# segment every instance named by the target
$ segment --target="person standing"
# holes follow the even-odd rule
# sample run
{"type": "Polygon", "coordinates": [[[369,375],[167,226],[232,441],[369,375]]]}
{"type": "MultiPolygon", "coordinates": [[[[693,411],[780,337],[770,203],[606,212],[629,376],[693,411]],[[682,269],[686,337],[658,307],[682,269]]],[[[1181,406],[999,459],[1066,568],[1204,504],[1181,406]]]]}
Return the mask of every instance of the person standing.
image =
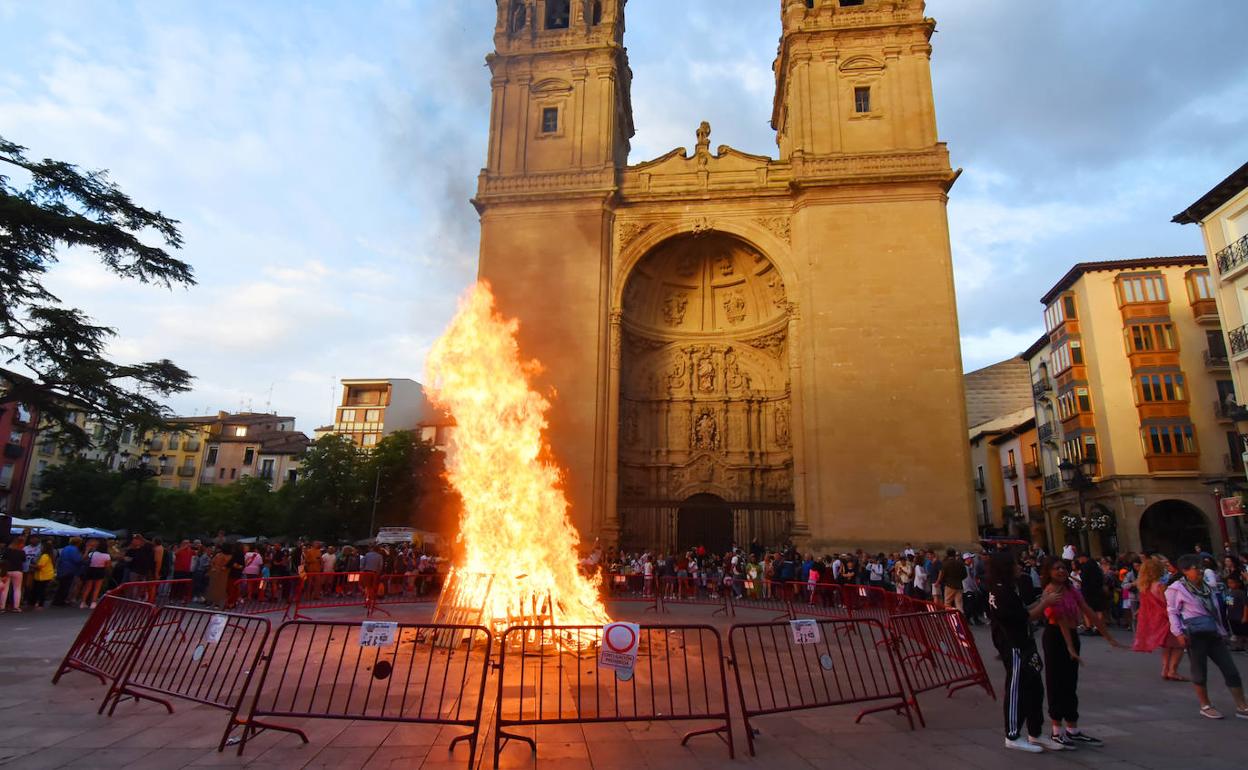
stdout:
{"type": "Polygon", "coordinates": [[[1132,649],[1138,652],[1151,652],[1160,648],[1162,652],[1162,679],[1170,681],[1189,681],[1176,673],[1183,656],[1183,647],[1171,632],[1164,586],[1161,582],[1163,566],[1156,558],[1147,558],[1141,563],[1139,575],[1136,580],[1140,603],[1136,623],[1136,631],[1132,649]]]}
{"type": "Polygon", "coordinates": [[[57,562],[56,569],[58,585],[52,602],[53,606],[67,606],[71,601],[71,590],[75,581],[81,577],[83,570],[82,538],[72,537],[67,545],[61,549],[57,562]]]}
{"type": "Polygon", "coordinates": [[[86,549],[88,553],[81,596],[80,609],[95,608],[107,577],[109,569],[113,561],[106,542],[92,540],[87,543],[86,549]]]}
{"type": "Polygon", "coordinates": [[[1221,597],[1204,581],[1204,568],[1201,557],[1187,554],[1179,559],[1178,568],[1182,576],[1167,588],[1165,594],[1171,631],[1183,646],[1189,649],[1191,678],[1200,706],[1200,716],[1212,719],[1222,719],[1223,715],[1212,706],[1207,693],[1207,665],[1210,660],[1218,667],[1236,704],[1235,717],[1248,720],[1248,704],[1245,700],[1241,678],[1224,639],[1229,634],[1222,621],[1221,597]]]}
{"type": "Polygon", "coordinates": [[[988,597],[987,601],[993,642],[1005,667],[1005,696],[1003,700],[1006,748],[1037,754],[1045,749],[1060,750],[1068,747],[1043,736],[1043,710],[1044,688],[1041,672],[1043,665],[1033,637],[1031,623],[1043,617],[1044,610],[1056,601],[1056,594],[1046,594],[1030,606],[1024,603],[1016,588],[1022,570],[1008,549],[992,553],[987,567],[988,597]],[[1021,734],[1025,725],[1027,732],[1026,738],[1021,734]]]}
{"type": "Polygon", "coordinates": [[[1045,687],[1048,693],[1049,714],[1052,725],[1051,739],[1066,746],[1102,746],[1103,742],[1079,730],[1078,695],[1080,636],[1073,632],[1081,617],[1088,623],[1097,627],[1101,634],[1114,647],[1121,646],[1108,631],[1102,618],[1092,611],[1070,579],[1069,568],[1064,560],[1049,556],[1042,566],[1041,576],[1044,592],[1056,595],[1045,611],[1046,624],[1042,634],[1045,669],[1045,687]]]}
{"type": "Polygon", "coordinates": [[[55,576],[55,567],[50,548],[46,543],[41,547],[31,572],[32,576],[32,586],[30,594],[30,602],[34,609],[40,611],[44,609],[47,597],[48,588],[55,576]]]}
{"type": "Polygon", "coordinates": [[[963,584],[967,577],[967,570],[964,562],[958,555],[956,549],[950,548],[946,550],[946,558],[941,565],[937,584],[943,586],[943,602],[945,607],[954,608],[965,613],[963,593],[963,584]]]}
{"type": "Polygon", "coordinates": [[[12,590],[12,603],[8,611],[17,612],[23,611],[21,605],[24,575],[23,568],[26,558],[25,549],[25,538],[20,535],[11,539],[0,560],[0,612],[5,611],[9,596],[12,590]]]}

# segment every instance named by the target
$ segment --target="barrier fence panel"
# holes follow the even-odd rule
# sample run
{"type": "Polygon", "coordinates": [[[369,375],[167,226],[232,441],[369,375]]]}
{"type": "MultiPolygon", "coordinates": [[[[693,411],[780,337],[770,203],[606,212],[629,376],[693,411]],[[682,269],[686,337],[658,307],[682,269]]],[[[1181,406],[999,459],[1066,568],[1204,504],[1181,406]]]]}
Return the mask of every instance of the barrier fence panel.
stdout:
{"type": "Polygon", "coordinates": [[[71,645],[51,681],[55,685],[67,671],[78,670],[95,676],[105,684],[116,681],[124,672],[126,666],[138,650],[150,628],[156,608],[151,604],[106,593],[91,613],[71,645]]]}
{"type": "Polygon", "coordinates": [[[375,597],[375,604],[436,603],[442,588],[442,576],[437,574],[387,574],[377,577],[375,597]]]}
{"type": "Polygon", "coordinates": [[[508,731],[512,728],[537,725],[669,721],[713,722],[713,726],[690,731],[682,737],[682,746],[693,736],[713,734],[726,741],[730,758],[734,756],[721,639],[718,630],[706,625],[641,625],[637,659],[630,676],[617,674],[614,669],[599,667],[595,659],[601,626],[511,626],[501,636],[494,750],[495,768],[505,742],[514,739],[526,742],[536,754],[536,739],[508,731]]]}
{"type": "Polygon", "coordinates": [[[255,615],[282,612],[284,619],[298,600],[302,581],[299,575],[262,578],[245,578],[235,581],[233,593],[238,598],[231,611],[242,614],[255,615]]]}
{"type": "Polygon", "coordinates": [[[731,615],[735,616],[735,609],[739,607],[745,609],[758,610],[775,613],[775,619],[792,617],[794,605],[802,601],[802,595],[798,585],[805,585],[772,580],[760,580],[744,581],[741,593],[733,591],[730,600],[731,615]]]}
{"type": "Polygon", "coordinates": [[[887,633],[882,625],[872,620],[830,619],[799,619],[788,622],[736,624],[729,631],[729,644],[750,754],[754,755],[754,732],[750,719],[765,715],[838,705],[883,703],[858,712],[856,722],[869,713],[889,710],[905,714],[912,730],[914,723],[902,676],[890,645],[881,644],[887,633]]]}
{"type": "Polygon", "coordinates": [[[948,697],[958,690],[979,685],[995,700],[995,692],[984,666],[975,641],[966,625],[965,616],[956,609],[898,615],[891,617],[890,623],[899,660],[905,674],[909,688],[914,695],[944,687],[948,697]]]}
{"type": "Polygon", "coordinates": [[[218,751],[223,751],[230,733],[244,722],[237,717],[245,695],[267,646],[271,624],[267,619],[193,608],[165,607],[158,610],[152,628],[120,678],[111,687],[99,710],[112,716],[119,702],[127,697],[150,700],[163,704],[172,714],[173,706],[159,695],[166,695],[226,710],[230,716],[218,746],[218,751]]]}
{"type": "Polygon", "coordinates": [[[249,739],[262,729],[281,728],[307,737],[297,729],[276,725],[260,718],[307,718],[457,725],[470,731],[451,740],[451,747],[465,739],[470,744],[469,768],[475,763],[492,637],[483,626],[382,622],[293,621],[284,622],[275,634],[271,652],[265,663],[241,736],[238,752],[241,756],[249,739]],[[450,648],[434,645],[435,637],[455,634],[466,640],[450,648]]]}
{"type": "Polygon", "coordinates": [[[661,610],[659,593],[655,578],[638,574],[607,573],[604,580],[608,601],[636,601],[648,603],[652,606],[645,609],[657,611],[661,610]]]}
{"type": "Polygon", "coordinates": [[[313,572],[304,574],[301,587],[297,594],[293,617],[297,619],[306,617],[303,612],[310,609],[337,607],[362,606],[368,608],[371,614],[373,594],[375,588],[377,575],[372,572],[350,572],[336,573],[313,572]]]}
{"type": "Polygon", "coordinates": [[[174,605],[181,606],[190,605],[193,600],[193,581],[188,579],[178,580],[142,581],[127,582],[119,585],[109,591],[112,595],[152,604],[156,606],[174,605]]]}
{"type": "Polygon", "coordinates": [[[855,619],[869,619],[874,620],[887,628],[888,621],[890,617],[887,604],[889,593],[881,588],[858,585],[844,585],[843,590],[843,597],[848,616],[855,619]]]}
{"type": "Polygon", "coordinates": [[[718,607],[712,614],[729,613],[728,596],[732,591],[719,589],[702,583],[698,578],[688,577],[667,576],[659,579],[661,591],[661,600],[663,604],[696,604],[718,607]]]}

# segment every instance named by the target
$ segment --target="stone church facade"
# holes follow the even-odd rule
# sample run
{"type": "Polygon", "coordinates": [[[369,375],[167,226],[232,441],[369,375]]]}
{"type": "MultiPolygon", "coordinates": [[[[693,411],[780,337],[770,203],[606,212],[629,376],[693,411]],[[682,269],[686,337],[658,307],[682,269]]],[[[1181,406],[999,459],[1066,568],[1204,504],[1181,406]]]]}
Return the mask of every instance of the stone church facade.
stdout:
{"type": "Polygon", "coordinates": [[[974,532],[946,203],[954,179],[945,145],[937,140],[929,67],[934,22],[923,15],[923,0],[784,0],[772,122],[780,152],[775,159],[710,144],[711,126],[697,126],[694,146],[629,166],[631,72],[623,42],[625,0],[499,0],[494,52],[488,57],[493,95],[488,157],[474,202],[481,216],[480,278],[491,282],[504,315],[519,317],[521,349],[544,365],[537,384],[555,392],[549,432],[553,457],[564,469],[575,522],[583,534],[632,548],[793,541],[819,548],[969,542],[974,532]]]}

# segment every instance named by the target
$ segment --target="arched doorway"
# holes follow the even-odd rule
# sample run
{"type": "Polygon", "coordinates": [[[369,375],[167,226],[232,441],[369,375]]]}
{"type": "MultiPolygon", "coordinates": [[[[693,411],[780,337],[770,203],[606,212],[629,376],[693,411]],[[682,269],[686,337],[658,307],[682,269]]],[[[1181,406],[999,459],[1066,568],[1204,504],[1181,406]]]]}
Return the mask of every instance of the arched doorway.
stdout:
{"type": "Polygon", "coordinates": [[[673,237],[655,246],[630,272],[622,294],[618,432],[619,514],[623,547],[671,550],[684,543],[685,502],[711,489],[728,509],[749,512],[736,518],[742,531],[733,533],[729,515],[724,546],[734,539],[778,543],[787,538],[793,510],[793,466],[788,331],[790,308],[784,283],[772,261],[748,243],[725,233],[715,231],[673,237]]]}
{"type": "Polygon", "coordinates": [[[1160,551],[1172,559],[1183,554],[1192,553],[1197,543],[1210,548],[1210,532],[1207,519],[1200,509],[1188,502],[1170,499],[1157,502],[1147,508],[1140,519],[1140,540],[1143,551],[1160,551]]]}
{"type": "Polygon", "coordinates": [[[733,532],[733,511],[729,504],[717,495],[702,493],[691,496],[682,503],[677,513],[677,532],[676,549],[682,551],[698,546],[705,546],[708,552],[718,554],[726,552],[732,544],[733,532]]]}

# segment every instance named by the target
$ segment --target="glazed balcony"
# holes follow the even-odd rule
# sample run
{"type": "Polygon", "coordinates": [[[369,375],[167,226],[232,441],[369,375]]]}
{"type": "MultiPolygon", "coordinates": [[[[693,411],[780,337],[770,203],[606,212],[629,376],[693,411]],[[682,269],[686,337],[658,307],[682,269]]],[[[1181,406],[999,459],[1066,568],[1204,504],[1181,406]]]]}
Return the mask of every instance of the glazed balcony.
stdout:
{"type": "Polygon", "coordinates": [[[1038,440],[1043,443],[1052,440],[1056,440],[1056,432],[1053,423],[1046,423],[1038,426],[1037,431],[1038,440]]]}
{"type": "Polygon", "coordinates": [[[185,478],[193,477],[196,472],[196,468],[192,465],[182,465],[177,467],[177,476],[185,478]]]}
{"type": "Polygon", "coordinates": [[[1190,303],[1193,315],[1197,323],[1204,325],[1216,325],[1220,323],[1215,300],[1211,298],[1199,298],[1193,299],[1190,303]]]}
{"type": "Polygon", "coordinates": [[[1248,262],[1248,235],[1246,235],[1229,244],[1215,254],[1215,260],[1219,273],[1223,280],[1230,278],[1233,274],[1240,272],[1248,262]]]}
{"type": "Polygon", "coordinates": [[[1058,491],[1062,486],[1061,478],[1060,474],[1050,474],[1044,476],[1044,490],[1046,493],[1058,491]]]}

